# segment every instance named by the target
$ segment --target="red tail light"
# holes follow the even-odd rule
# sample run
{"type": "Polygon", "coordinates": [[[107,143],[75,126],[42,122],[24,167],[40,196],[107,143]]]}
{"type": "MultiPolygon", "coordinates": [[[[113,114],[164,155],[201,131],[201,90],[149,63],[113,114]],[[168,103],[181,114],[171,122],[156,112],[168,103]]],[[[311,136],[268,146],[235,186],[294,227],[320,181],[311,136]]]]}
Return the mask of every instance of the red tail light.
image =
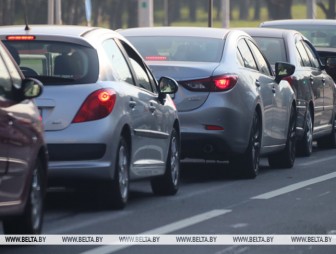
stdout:
{"type": "Polygon", "coordinates": [[[77,113],[74,119],[73,118],[73,123],[77,123],[96,120],[100,119],[105,117],[111,113],[115,104],[116,98],[116,94],[113,90],[109,89],[102,89],[94,92],[88,96],[77,113]]]}
{"type": "Polygon", "coordinates": [[[196,80],[184,81],[180,82],[180,84],[189,90],[194,91],[205,92],[203,91],[213,92],[217,92],[226,91],[232,89],[236,84],[238,79],[238,75],[225,75],[221,76],[217,76],[209,78],[196,80]]]}
{"type": "Polygon", "coordinates": [[[282,79],[288,81],[288,82],[292,87],[295,79],[295,77],[291,76],[289,76],[282,79]]]}

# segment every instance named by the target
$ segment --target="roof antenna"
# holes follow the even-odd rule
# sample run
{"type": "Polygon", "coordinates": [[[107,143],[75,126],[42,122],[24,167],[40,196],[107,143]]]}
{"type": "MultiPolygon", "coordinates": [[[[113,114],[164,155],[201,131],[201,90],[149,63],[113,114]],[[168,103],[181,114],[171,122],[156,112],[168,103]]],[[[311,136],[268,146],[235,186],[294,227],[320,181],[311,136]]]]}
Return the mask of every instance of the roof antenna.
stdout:
{"type": "Polygon", "coordinates": [[[31,29],[30,28],[28,24],[27,10],[26,5],[26,0],[24,0],[24,10],[25,24],[25,29],[23,30],[27,31],[31,29]]]}

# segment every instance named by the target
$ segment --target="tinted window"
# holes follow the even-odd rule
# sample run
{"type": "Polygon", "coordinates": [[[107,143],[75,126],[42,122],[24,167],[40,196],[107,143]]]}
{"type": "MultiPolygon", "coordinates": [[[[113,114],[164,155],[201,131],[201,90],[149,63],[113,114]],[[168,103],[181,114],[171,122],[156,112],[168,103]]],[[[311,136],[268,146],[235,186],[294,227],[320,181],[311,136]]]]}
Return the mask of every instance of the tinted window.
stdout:
{"type": "Polygon", "coordinates": [[[108,60],[111,64],[112,65],[112,69],[117,80],[124,81],[130,84],[133,84],[133,79],[128,65],[122,53],[116,43],[113,39],[111,39],[104,41],[103,46],[103,47],[106,53],[108,60]]]}
{"type": "Polygon", "coordinates": [[[319,68],[320,64],[319,66],[318,58],[315,54],[315,53],[307,43],[303,41],[304,42],[302,42],[304,46],[309,57],[311,63],[313,67],[318,68],[319,68]]]}
{"type": "Polygon", "coordinates": [[[244,65],[245,67],[253,69],[258,70],[256,63],[250,50],[245,40],[241,39],[238,43],[238,49],[244,62],[244,65]]]}
{"type": "Polygon", "coordinates": [[[46,85],[59,83],[62,84],[78,84],[93,83],[97,81],[99,69],[98,61],[98,57],[95,49],[71,43],[48,41],[36,41],[4,41],[4,43],[20,67],[25,76],[29,76],[36,77],[46,85]]]}
{"type": "Polygon", "coordinates": [[[325,47],[336,47],[336,31],[334,26],[332,25],[317,25],[311,24],[307,25],[303,24],[300,25],[296,24],[284,24],[282,25],[269,25],[272,27],[278,28],[282,28],[296,30],[302,33],[314,46],[325,47]]]}
{"type": "Polygon", "coordinates": [[[12,88],[12,84],[10,76],[8,71],[1,57],[0,58],[0,96],[6,98],[11,98],[12,92],[11,93],[12,88]]]}
{"type": "Polygon", "coordinates": [[[187,37],[178,37],[174,36],[170,37],[164,36],[155,36],[137,37],[133,36],[127,38],[137,49],[144,58],[146,60],[173,61],[189,61],[212,62],[219,62],[221,58],[223,49],[224,41],[220,39],[209,38],[187,37]]]}
{"type": "Polygon", "coordinates": [[[126,53],[129,58],[135,74],[135,78],[137,79],[137,86],[138,86],[152,92],[156,93],[157,91],[155,79],[144,63],[143,59],[139,56],[139,54],[134,51],[128,44],[122,41],[120,41],[121,45],[125,49],[126,53]]]}
{"type": "Polygon", "coordinates": [[[254,43],[250,41],[248,41],[248,43],[250,47],[253,52],[257,62],[258,63],[260,68],[260,72],[266,75],[272,76],[271,75],[271,70],[270,72],[269,67],[265,59],[260,51],[254,43]]]}
{"type": "Polygon", "coordinates": [[[296,47],[302,59],[303,66],[312,66],[310,62],[309,57],[302,43],[302,41],[298,41],[296,44],[296,47]]]}
{"type": "Polygon", "coordinates": [[[258,37],[257,37],[253,37],[256,41],[257,42],[259,47],[270,63],[271,65],[275,65],[275,62],[284,62],[288,61],[286,56],[286,52],[284,40],[281,38],[258,37]]]}

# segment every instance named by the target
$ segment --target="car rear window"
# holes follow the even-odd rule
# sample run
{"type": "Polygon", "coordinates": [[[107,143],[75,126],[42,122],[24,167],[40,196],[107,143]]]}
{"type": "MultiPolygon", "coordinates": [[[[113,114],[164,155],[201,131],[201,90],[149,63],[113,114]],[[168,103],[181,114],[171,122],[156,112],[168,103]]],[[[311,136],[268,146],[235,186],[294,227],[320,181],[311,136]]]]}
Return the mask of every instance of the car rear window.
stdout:
{"type": "Polygon", "coordinates": [[[127,38],[138,50],[145,60],[150,61],[180,61],[203,62],[219,62],[221,58],[224,45],[224,40],[221,39],[207,38],[175,36],[167,37],[169,36],[147,36],[143,37],[137,36],[132,36],[127,38]]]}
{"type": "Polygon", "coordinates": [[[67,84],[83,84],[96,82],[98,78],[98,57],[95,49],[72,43],[48,41],[3,41],[9,51],[20,67],[23,73],[27,77],[35,77],[42,81],[44,85],[67,84]]]}
{"type": "Polygon", "coordinates": [[[276,62],[284,62],[288,61],[286,55],[286,51],[284,41],[282,38],[261,37],[259,37],[259,36],[257,37],[253,37],[257,43],[259,47],[270,63],[271,65],[275,65],[276,62]]]}
{"type": "Polygon", "coordinates": [[[329,25],[316,25],[312,24],[306,25],[286,24],[288,25],[272,25],[272,27],[277,28],[289,29],[296,30],[302,33],[314,46],[319,47],[330,47],[335,48],[336,46],[336,31],[335,26],[329,25]]]}

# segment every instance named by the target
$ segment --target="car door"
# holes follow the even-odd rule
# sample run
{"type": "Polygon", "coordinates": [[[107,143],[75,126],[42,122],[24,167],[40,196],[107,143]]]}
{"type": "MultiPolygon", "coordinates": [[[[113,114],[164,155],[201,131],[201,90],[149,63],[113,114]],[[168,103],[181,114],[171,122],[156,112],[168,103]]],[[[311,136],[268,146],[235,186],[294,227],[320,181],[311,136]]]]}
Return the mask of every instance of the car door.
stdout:
{"type": "Polygon", "coordinates": [[[249,46],[248,45],[246,39],[240,39],[238,42],[238,49],[239,53],[238,55],[238,59],[241,58],[241,64],[246,68],[243,72],[248,72],[252,78],[251,82],[254,84],[250,84],[255,87],[260,95],[262,103],[263,109],[263,129],[262,146],[264,147],[271,146],[273,143],[272,127],[273,123],[274,108],[273,103],[273,85],[266,76],[259,72],[258,66],[249,46]]]}
{"type": "Polygon", "coordinates": [[[303,67],[309,75],[309,83],[311,87],[313,92],[314,106],[314,131],[318,131],[322,124],[324,106],[322,105],[324,104],[323,93],[324,93],[323,78],[321,70],[313,65],[309,57],[308,53],[302,40],[297,40],[296,43],[297,52],[298,51],[302,61],[301,63],[303,67]]]}
{"type": "Polygon", "coordinates": [[[318,56],[312,45],[309,42],[303,41],[303,43],[306,49],[313,67],[314,72],[315,74],[314,75],[318,76],[319,79],[322,84],[323,90],[323,113],[321,119],[321,125],[325,130],[325,128],[329,128],[328,126],[331,122],[332,116],[333,118],[334,102],[334,83],[330,76],[323,70],[322,69],[319,61],[318,60],[318,56]]]}
{"type": "Polygon", "coordinates": [[[155,175],[162,174],[165,168],[167,149],[169,142],[168,124],[164,114],[164,106],[159,99],[155,80],[141,58],[126,42],[118,41],[127,55],[137,89],[138,95],[133,98],[137,106],[140,105],[143,110],[140,115],[142,125],[134,131],[138,139],[136,150],[137,151],[134,155],[134,169],[137,175],[155,175]]]}
{"type": "Polygon", "coordinates": [[[261,73],[260,78],[261,81],[271,87],[272,91],[272,118],[272,130],[271,135],[272,145],[281,145],[285,143],[287,138],[287,132],[288,122],[284,119],[288,119],[289,113],[290,108],[287,102],[283,93],[282,87],[282,83],[279,84],[275,82],[270,65],[268,64],[263,55],[259,49],[252,41],[248,41],[257,63],[259,72],[261,73]]]}
{"type": "Polygon", "coordinates": [[[3,177],[0,180],[0,202],[19,200],[25,186],[26,177],[28,173],[31,157],[31,152],[33,148],[34,137],[31,131],[33,129],[30,114],[34,111],[30,111],[30,102],[18,102],[16,96],[15,97],[14,84],[20,87],[22,80],[15,66],[11,61],[2,47],[0,45],[0,72],[1,76],[0,81],[0,151],[0,177],[3,177]]]}

